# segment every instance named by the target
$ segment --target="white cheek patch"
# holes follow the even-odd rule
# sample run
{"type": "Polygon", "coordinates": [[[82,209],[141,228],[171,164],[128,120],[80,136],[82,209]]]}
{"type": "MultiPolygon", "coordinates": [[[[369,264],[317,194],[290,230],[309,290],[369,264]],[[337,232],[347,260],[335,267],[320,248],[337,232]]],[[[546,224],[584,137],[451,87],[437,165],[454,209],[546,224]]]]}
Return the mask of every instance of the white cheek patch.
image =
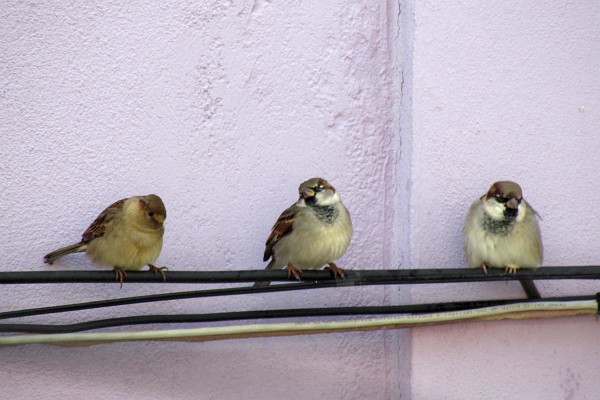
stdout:
{"type": "Polygon", "coordinates": [[[492,219],[496,220],[500,220],[504,218],[505,205],[501,203],[498,203],[495,199],[491,198],[484,202],[484,208],[486,212],[492,219]]]}
{"type": "Polygon", "coordinates": [[[337,192],[333,193],[329,190],[325,190],[321,192],[316,194],[317,200],[317,204],[320,206],[326,206],[335,204],[339,202],[340,200],[339,196],[337,192]]]}
{"type": "Polygon", "coordinates": [[[525,218],[527,209],[524,201],[522,200],[518,207],[518,214],[516,220],[518,222],[520,222],[525,218]]]}

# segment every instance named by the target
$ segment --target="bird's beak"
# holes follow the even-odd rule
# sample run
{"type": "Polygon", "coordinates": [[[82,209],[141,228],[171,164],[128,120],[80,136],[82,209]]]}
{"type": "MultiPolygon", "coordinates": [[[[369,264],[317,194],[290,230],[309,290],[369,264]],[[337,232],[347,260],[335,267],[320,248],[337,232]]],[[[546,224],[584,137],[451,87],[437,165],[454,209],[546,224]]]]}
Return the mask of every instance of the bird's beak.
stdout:
{"type": "Polygon", "coordinates": [[[315,195],[315,191],[309,188],[301,192],[302,199],[303,198],[305,199],[316,196],[315,195]]]}
{"type": "Polygon", "coordinates": [[[519,203],[515,198],[511,198],[506,204],[509,209],[517,209],[519,205],[519,203]]]}

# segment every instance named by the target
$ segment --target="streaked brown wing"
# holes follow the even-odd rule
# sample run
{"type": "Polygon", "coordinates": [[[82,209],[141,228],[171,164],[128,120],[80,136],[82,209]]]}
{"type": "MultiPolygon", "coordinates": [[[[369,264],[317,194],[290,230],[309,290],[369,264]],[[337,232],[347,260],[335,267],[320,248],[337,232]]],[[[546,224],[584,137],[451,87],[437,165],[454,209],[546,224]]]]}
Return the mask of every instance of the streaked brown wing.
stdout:
{"type": "Polygon", "coordinates": [[[122,199],[115,202],[102,211],[96,219],[92,223],[82,235],[82,242],[88,242],[94,239],[103,235],[106,229],[106,225],[118,212],[122,208],[123,204],[127,199],[122,199]]]}
{"type": "Polygon", "coordinates": [[[272,255],[273,250],[273,246],[279,241],[279,239],[288,234],[292,231],[292,226],[296,215],[299,209],[294,204],[283,212],[273,226],[272,231],[266,242],[266,246],[264,254],[263,261],[267,261],[272,255]]]}

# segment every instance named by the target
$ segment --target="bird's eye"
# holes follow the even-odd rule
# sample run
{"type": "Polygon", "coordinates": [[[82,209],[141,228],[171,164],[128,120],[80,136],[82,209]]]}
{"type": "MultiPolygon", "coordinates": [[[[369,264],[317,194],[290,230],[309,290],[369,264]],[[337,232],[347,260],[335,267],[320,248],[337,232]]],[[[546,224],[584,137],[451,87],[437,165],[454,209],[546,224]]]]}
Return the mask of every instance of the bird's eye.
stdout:
{"type": "Polygon", "coordinates": [[[316,192],[321,192],[324,188],[324,186],[323,185],[320,185],[316,186],[313,190],[316,192]]]}
{"type": "Polygon", "coordinates": [[[156,214],[153,212],[149,212],[149,216],[152,217],[156,214]]]}

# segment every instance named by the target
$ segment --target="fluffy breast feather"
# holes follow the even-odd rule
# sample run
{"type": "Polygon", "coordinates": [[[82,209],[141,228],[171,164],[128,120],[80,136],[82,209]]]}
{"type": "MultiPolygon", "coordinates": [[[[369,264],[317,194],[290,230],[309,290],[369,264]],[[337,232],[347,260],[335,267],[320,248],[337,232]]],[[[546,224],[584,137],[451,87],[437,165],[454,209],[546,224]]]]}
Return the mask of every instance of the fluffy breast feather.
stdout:
{"type": "Polygon", "coordinates": [[[162,248],[164,228],[152,229],[145,227],[136,226],[131,224],[120,223],[112,226],[103,236],[93,240],[88,246],[87,253],[94,262],[112,267],[117,266],[126,269],[140,269],[148,264],[153,264],[160,254],[162,248]]]}
{"type": "Polygon", "coordinates": [[[485,262],[488,266],[501,268],[510,265],[514,265],[518,267],[537,267],[541,265],[543,252],[539,227],[535,213],[526,203],[527,211],[522,220],[515,222],[511,231],[504,235],[497,235],[483,229],[484,219],[484,208],[482,200],[478,200],[470,206],[463,232],[467,261],[471,267],[479,267],[485,262]]]}
{"type": "Polygon", "coordinates": [[[339,215],[333,223],[323,223],[309,207],[300,211],[305,215],[297,220],[291,233],[280,239],[274,248],[275,258],[281,267],[289,263],[303,269],[318,268],[339,258],[345,253],[350,243],[352,235],[352,225],[348,210],[340,204],[339,215]]]}

